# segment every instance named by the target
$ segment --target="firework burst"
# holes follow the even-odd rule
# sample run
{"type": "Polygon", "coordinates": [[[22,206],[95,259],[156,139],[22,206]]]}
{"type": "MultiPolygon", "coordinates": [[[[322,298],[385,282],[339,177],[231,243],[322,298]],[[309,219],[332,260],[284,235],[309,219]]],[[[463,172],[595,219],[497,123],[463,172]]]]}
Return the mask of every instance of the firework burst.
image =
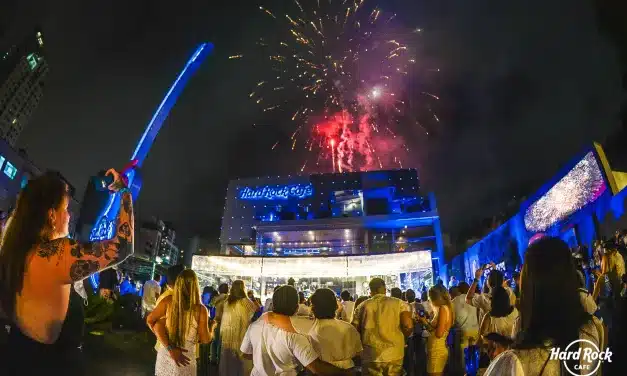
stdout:
{"type": "MultiPolygon", "coordinates": [[[[394,25],[395,14],[386,14],[378,6],[366,4],[366,0],[294,0],[287,7],[290,11],[280,11],[262,5],[259,10],[278,27],[279,32],[270,37],[260,38],[257,43],[271,67],[271,73],[255,84],[248,96],[261,107],[263,112],[292,125],[293,132],[288,142],[278,141],[271,146],[276,150],[279,144],[288,143],[292,151],[303,147],[307,153],[301,169],[344,171],[364,170],[402,166],[402,160],[409,150],[401,135],[403,127],[414,127],[418,122],[408,114],[408,106],[403,98],[407,97],[408,78],[416,69],[416,57],[407,41],[415,40],[418,33],[405,30],[394,25]]],[[[432,101],[439,97],[424,91],[421,96],[432,101]]],[[[232,55],[231,60],[242,60],[243,55],[232,55]]]]}

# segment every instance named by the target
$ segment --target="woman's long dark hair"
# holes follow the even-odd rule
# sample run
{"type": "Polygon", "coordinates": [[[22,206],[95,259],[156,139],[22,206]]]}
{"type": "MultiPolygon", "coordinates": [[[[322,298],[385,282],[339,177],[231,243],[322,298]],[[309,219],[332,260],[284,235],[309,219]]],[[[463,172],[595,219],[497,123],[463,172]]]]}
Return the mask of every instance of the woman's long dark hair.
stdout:
{"type": "Polygon", "coordinates": [[[506,317],[511,314],[514,308],[510,303],[510,299],[509,295],[507,291],[504,287],[500,286],[496,286],[491,289],[491,304],[490,317],[506,317]]]}
{"type": "Polygon", "coordinates": [[[10,221],[5,229],[0,247],[0,302],[5,313],[9,319],[13,318],[15,313],[15,300],[17,295],[21,293],[23,286],[23,281],[28,253],[38,244],[46,240],[45,231],[50,228],[49,211],[58,209],[68,194],[67,184],[59,177],[58,173],[48,172],[28,182],[18,196],[16,207],[11,216],[10,221]]]}
{"type": "Polygon", "coordinates": [[[237,280],[233,282],[233,283],[230,290],[229,295],[227,300],[228,304],[232,304],[242,299],[247,298],[246,292],[244,286],[244,282],[241,280],[237,280]]]}
{"type": "Polygon", "coordinates": [[[560,239],[547,237],[539,240],[530,246],[526,252],[521,278],[520,316],[521,324],[521,331],[518,337],[517,348],[545,348],[548,340],[553,347],[565,348],[573,341],[579,339],[579,334],[581,327],[592,319],[582,306],[578,290],[579,281],[574,263],[568,245],[560,239]]]}

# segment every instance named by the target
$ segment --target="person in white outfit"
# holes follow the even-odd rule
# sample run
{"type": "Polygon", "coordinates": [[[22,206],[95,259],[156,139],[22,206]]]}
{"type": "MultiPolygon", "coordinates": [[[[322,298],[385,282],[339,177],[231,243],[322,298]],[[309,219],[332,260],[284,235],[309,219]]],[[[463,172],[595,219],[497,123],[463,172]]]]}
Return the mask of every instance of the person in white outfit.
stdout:
{"type": "Polygon", "coordinates": [[[181,272],[177,278],[172,295],[163,299],[153,312],[148,315],[147,324],[155,334],[162,345],[157,354],[155,369],[155,376],[197,376],[196,349],[198,343],[207,344],[211,342],[214,323],[209,317],[208,311],[201,301],[197,277],[194,271],[188,269],[181,272]]]}
{"type": "Polygon", "coordinates": [[[341,320],[349,323],[352,322],[352,318],[354,310],[355,304],[351,299],[351,295],[350,295],[349,291],[345,290],[340,295],[342,300],[341,305],[342,306],[340,316],[341,320]]]}
{"type": "Polygon", "coordinates": [[[156,274],[153,280],[149,280],[145,282],[143,287],[142,304],[142,316],[145,317],[151,312],[155,309],[157,300],[161,292],[161,287],[159,283],[160,279],[160,275],[156,274]]]}
{"type": "Polygon", "coordinates": [[[282,328],[283,325],[274,325],[269,318],[274,317],[277,321],[289,324],[290,316],[296,315],[299,301],[297,291],[291,286],[287,285],[275,290],[273,297],[273,312],[262,315],[259,319],[250,325],[245,335],[240,348],[245,357],[253,360],[253,368],[251,376],[297,376],[300,364],[313,374],[326,376],[335,375],[351,375],[350,371],[339,368],[320,359],[320,354],[315,350],[310,341],[306,336],[295,331],[282,328]]]}

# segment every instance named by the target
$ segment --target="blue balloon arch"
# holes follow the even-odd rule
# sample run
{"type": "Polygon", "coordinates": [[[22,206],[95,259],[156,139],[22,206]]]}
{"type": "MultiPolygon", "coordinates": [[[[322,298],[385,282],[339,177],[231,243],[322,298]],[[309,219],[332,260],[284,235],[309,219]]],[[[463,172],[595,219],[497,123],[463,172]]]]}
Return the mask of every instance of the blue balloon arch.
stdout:
{"type": "MultiPolygon", "coordinates": [[[[213,49],[213,43],[202,43],[194,52],[167,92],[143,133],[129,161],[136,161],[136,168],[130,169],[126,172],[130,189],[134,199],[137,199],[142,184],[141,179],[140,169],[166,118],[190,79],[199,68],[213,49]]],[[[115,219],[120,206],[120,194],[111,194],[103,209],[98,216],[90,232],[89,241],[96,241],[110,239],[115,235],[115,219]]],[[[92,285],[95,289],[98,284],[98,275],[94,274],[89,278],[92,285]]]]}

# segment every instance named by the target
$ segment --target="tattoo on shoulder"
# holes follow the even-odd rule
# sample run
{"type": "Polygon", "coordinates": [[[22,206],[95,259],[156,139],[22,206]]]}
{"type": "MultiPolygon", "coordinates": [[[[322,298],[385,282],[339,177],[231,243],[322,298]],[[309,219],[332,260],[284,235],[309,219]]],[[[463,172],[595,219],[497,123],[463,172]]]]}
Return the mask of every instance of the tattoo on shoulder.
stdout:
{"type": "Polygon", "coordinates": [[[39,257],[45,258],[49,261],[51,257],[61,254],[63,250],[63,244],[64,238],[60,239],[56,239],[51,241],[45,242],[39,245],[36,252],[39,257]]]}
{"type": "Polygon", "coordinates": [[[70,253],[73,257],[80,258],[86,255],[93,256],[100,258],[106,253],[106,246],[101,242],[86,243],[82,244],[77,242],[73,240],[70,240],[70,253]]]}
{"type": "Polygon", "coordinates": [[[97,261],[87,260],[77,260],[70,266],[70,276],[71,280],[76,281],[81,280],[98,271],[100,267],[99,263],[97,261]]]}

